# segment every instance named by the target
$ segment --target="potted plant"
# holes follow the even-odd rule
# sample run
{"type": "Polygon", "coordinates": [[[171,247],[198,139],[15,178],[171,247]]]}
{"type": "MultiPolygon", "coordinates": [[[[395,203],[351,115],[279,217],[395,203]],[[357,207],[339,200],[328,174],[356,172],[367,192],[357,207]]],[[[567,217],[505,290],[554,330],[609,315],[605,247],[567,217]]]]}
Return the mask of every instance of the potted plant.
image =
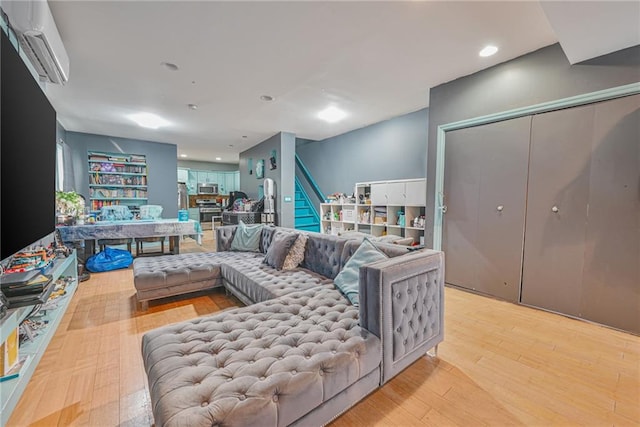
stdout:
{"type": "Polygon", "coordinates": [[[84,213],[84,198],[79,194],[74,191],[65,192],[63,191],[56,191],[56,207],[57,223],[65,225],[74,225],[77,219],[81,217],[84,213]]]}

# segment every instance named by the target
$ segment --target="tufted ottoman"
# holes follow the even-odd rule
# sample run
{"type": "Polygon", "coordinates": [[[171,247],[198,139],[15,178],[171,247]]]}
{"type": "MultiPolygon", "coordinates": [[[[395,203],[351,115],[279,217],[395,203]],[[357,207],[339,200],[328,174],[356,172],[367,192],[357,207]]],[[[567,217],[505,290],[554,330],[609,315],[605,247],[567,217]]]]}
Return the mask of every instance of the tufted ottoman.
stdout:
{"type": "Polygon", "coordinates": [[[298,420],[305,425],[319,425],[325,414],[317,415],[312,411],[347,390],[353,395],[365,395],[377,386],[379,379],[380,339],[358,325],[358,311],[337,290],[325,287],[295,293],[280,298],[210,316],[168,326],[149,332],[143,337],[142,348],[144,362],[148,377],[156,426],[287,426],[298,420]],[[357,382],[367,376],[370,380],[357,382]]]}
{"type": "Polygon", "coordinates": [[[222,285],[220,267],[221,263],[231,259],[238,260],[262,257],[258,254],[245,252],[240,253],[222,252],[196,253],[164,256],[149,258],[136,258],[133,265],[134,275],[134,285],[136,289],[137,299],[142,305],[142,309],[146,311],[149,300],[161,298],[216,287],[222,285]]]}

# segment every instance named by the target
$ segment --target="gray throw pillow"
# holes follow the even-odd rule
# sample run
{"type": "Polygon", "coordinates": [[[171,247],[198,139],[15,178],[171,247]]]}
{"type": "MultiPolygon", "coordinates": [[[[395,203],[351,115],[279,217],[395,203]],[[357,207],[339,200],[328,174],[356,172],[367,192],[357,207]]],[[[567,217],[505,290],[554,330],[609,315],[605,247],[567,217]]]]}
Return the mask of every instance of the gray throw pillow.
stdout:
{"type": "Polygon", "coordinates": [[[278,230],[274,234],[270,245],[266,253],[264,261],[267,264],[278,270],[282,269],[285,260],[291,248],[298,237],[298,233],[291,233],[278,230]]]}
{"type": "Polygon", "coordinates": [[[240,221],[235,232],[234,238],[232,240],[230,249],[233,251],[242,251],[259,252],[259,246],[263,224],[247,225],[240,221]]]}
{"type": "Polygon", "coordinates": [[[389,257],[379,250],[368,238],[364,238],[362,242],[356,251],[347,262],[343,268],[334,280],[334,283],[353,305],[359,307],[359,272],[361,266],[378,261],[389,257]]]}

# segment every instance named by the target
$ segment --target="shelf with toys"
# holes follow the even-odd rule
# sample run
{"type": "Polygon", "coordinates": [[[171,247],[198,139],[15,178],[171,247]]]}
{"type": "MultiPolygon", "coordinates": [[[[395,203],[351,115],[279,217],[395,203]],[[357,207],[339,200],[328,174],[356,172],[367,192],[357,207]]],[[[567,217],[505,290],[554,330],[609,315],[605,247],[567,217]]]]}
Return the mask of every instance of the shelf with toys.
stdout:
{"type": "Polygon", "coordinates": [[[75,250],[68,250],[65,254],[59,253],[54,258],[50,259],[50,267],[40,270],[51,279],[47,288],[48,298],[44,304],[30,305],[9,309],[4,318],[0,319],[0,335],[1,351],[6,352],[5,348],[12,348],[15,367],[0,379],[0,425],[5,425],[18,402],[64,315],[77,288],[77,260],[75,250]]]}
{"type": "Polygon", "coordinates": [[[338,235],[348,231],[356,231],[378,236],[393,235],[398,236],[415,245],[423,245],[426,208],[426,179],[409,179],[407,180],[381,181],[356,183],[352,198],[345,195],[338,195],[328,198],[328,202],[320,204],[321,229],[322,233],[338,235]]]}

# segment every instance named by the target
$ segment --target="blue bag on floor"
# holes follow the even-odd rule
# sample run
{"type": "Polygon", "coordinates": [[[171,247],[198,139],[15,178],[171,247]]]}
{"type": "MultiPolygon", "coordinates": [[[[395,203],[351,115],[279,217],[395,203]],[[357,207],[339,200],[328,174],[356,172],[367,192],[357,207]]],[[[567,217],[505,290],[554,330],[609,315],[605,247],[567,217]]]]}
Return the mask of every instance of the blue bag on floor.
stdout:
{"type": "Polygon", "coordinates": [[[101,272],[110,271],[118,269],[127,268],[133,263],[133,255],[128,251],[120,249],[115,249],[107,246],[103,251],[90,257],[87,261],[85,267],[91,272],[101,272]]]}

